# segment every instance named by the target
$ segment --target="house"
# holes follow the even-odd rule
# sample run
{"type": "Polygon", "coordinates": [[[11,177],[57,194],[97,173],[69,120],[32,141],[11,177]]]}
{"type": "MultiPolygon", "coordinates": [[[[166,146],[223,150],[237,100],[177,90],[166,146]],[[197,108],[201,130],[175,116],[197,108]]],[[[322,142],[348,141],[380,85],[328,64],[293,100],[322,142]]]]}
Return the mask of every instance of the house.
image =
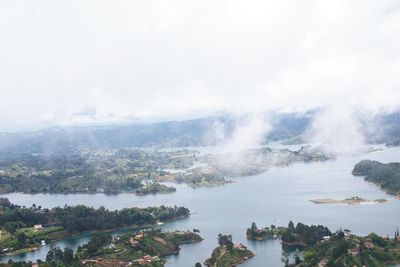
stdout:
{"type": "Polygon", "coordinates": [[[323,236],[323,241],[328,241],[332,238],[330,236],[323,236]]]}
{"type": "Polygon", "coordinates": [[[139,245],[139,242],[133,237],[131,237],[129,241],[133,248],[134,247],[135,247],[139,245]]]}
{"type": "Polygon", "coordinates": [[[367,248],[371,249],[375,247],[373,243],[369,241],[366,241],[364,244],[366,248],[367,248]]]}
{"type": "Polygon", "coordinates": [[[38,225],[34,225],[34,230],[35,232],[43,229],[43,226],[40,224],[36,224],[38,225]]]}
{"type": "Polygon", "coordinates": [[[318,267],[326,267],[328,264],[328,260],[329,262],[328,258],[324,258],[319,262],[318,267]]]}
{"type": "Polygon", "coordinates": [[[348,250],[348,254],[352,255],[353,256],[358,255],[360,251],[361,250],[357,247],[355,247],[353,248],[348,250]]]}
{"type": "Polygon", "coordinates": [[[234,249],[245,250],[245,246],[241,243],[235,243],[233,246],[234,249]]]}
{"type": "Polygon", "coordinates": [[[142,232],[136,235],[135,236],[136,241],[137,240],[142,240],[140,239],[144,238],[145,234],[142,232]]]}
{"type": "Polygon", "coordinates": [[[158,255],[153,257],[149,255],[146,255],[141,258],[142,259],[137,259],[131,262],[135,265],[142,265],[148,263],[150,263],[159,259],[158,255]]]}

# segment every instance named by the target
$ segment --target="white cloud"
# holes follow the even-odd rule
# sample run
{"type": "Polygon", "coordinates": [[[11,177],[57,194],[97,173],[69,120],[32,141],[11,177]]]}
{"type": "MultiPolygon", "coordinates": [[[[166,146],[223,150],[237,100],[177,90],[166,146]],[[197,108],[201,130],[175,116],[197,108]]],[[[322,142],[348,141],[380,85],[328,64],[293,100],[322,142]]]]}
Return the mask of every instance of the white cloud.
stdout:
{"type": "Polygon", "coordinates": [[[224,110],[236,112],[255,112],[280,108],[299,110],[324,106],[338,106],[377,109],[397,107],[400,103],[400,80],[397,73],[400,68],[400,5],[399,1],[345,0],[330,1],[292,0],[268,1],[116,1],[1,1],[0,7],[0,130],[5,130],[58,123],[118,120],[137,118],[172,117],[224,110]],[[95,114],[86,116],[81,113],[89,108],[95,110],[95,114]]]}

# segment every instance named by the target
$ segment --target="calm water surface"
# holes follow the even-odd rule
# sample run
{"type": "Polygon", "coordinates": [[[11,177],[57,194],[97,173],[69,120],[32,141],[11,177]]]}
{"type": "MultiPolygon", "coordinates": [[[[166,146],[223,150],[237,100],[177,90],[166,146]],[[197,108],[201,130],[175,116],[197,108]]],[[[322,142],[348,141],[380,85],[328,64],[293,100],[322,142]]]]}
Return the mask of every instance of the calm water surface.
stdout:
{"type": "MultiPolygon", "coordinates": [[[[360,156],[342,157],[333,161],[319,163],[297,164],[282,168],[274,168],[263,174],[249,177],[233,178],[235,183],[219,187],[192,189],[182,185],[176,185],[178,191],[172,194],[141,196],[130,194],[122,194],[110,196],[99,194],[71,194],[67,195],[55,194],[42,194],[30,195],[18,193],[3,195],[15,204],[30,206],[34,203],[49,208],[58,206],[83,204],[95,207],[104,206],[110,209],[120,209],[126,207],[143,207],[155,205],[181,205],[190,209],[193,213],[190,218],[163,225],[163,230],[176,230],[199,229],[204,240],[196,244],[183,245],[179,255],[167,258],[167,266],[193,267],[196,262],[202,262],[211,255],[211,251],[217,244],[217,233],[232,234],[235,242],[242,242],[255,252],[256,256],[240,266],[283,266],[281,259],[281,248],[279,240],[257,242],[247,241],[245,235],[246,230],[254,220],[259,226],[276,225],[287,225],[288,221],[327,225],[332,231],[341,228],[350,228],[355,234],[365,235],[373,231],[382,235],[393,235],[396,228],[400,226],[400,201],[383,192],[373,184],[364,182],[362,178],[351,176],[353,165],[362,159],[375,159],[383,162],[400,161],[400,148],[386,148],[383,150],[360,156]],[[385,198],[389,199],[388,204],[342,205],[344,204],[324,205],[313,204],[308,200],[318,198],[345,198],[356,196],[370,199],[385,198]]],[[[12,257],[2,257],[3,262],[11,258],[15,260],[29,260],[44,259],[51,245],[46,245],[36,251],[12,257]]],[[[90,234],[84,234],[78,237],[56,242],[55,246],[76,248],[90,239],[90,234]]]]}

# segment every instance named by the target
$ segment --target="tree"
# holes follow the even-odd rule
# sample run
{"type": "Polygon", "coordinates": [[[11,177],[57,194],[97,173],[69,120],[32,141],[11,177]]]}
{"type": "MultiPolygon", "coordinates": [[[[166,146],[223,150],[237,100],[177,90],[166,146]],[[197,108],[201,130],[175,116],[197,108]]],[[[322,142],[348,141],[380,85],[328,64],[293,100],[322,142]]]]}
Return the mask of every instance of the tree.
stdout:
{"type": "Polygon", "coordinates": [[[14,234],[16,232],[16,228],[15,223],[9,222],[5,223],[4,226],[5,230],[11,234],[14,234]]]}
{"type": "Polygon", "coordinates": [[[16,247],[19,248],[23,247],[27,239],[27,237],[24,232],[21,232],[17,234],[16,237],[17,240],[16,247]]]}
{"type": "Polygon", "coordinates": [[[219,234],[218,237],[218,243],[220,246],[224,246],[226,247],[228,251],[232,251],[233,247],[232,237],[231,235],[227,235],[219,234]]]}
{"type": "Polygon", "coordinates": [[[251,232],[254,233],[257,231],[257,227],[255,222],[254,221],[251,225],[251,232]]]}
{"type": "Polygon", "coordinates": [[[201,267],[203,265],[201,263],[197,262],[195,265],[195,267],[201,267]]]}
{"type": "Polygon", "coordinates": [[[74,258],[74,253],[72,249],[68,247],[67,246],[64,250],[63,257],[62,256],[62,261],[67,264],[71,264],[73,262],[74,258]]]}
{"type": "Polygon", "coordinates": [[[295,229],[294,225],[292,221],[290,221],[288,225],[289,230],[294,230],[295,229]]]}

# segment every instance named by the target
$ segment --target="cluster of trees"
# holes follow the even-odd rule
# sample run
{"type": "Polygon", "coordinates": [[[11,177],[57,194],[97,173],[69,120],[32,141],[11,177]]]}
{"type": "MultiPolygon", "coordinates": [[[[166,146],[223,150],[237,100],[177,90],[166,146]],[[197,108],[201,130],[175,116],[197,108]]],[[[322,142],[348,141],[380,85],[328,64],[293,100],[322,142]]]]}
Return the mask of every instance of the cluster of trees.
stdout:
{"type": "MultiPolygon", "coordinates": [[[[31,227],[36,224],[59,224],[70,231],[75,231],[100,230],[113,228],[131,224],[139,225],[152,224],[158,221],[165,221],[181,217],[189,216],[190,212],[186,207],[168,207],[164,206],[143,208],[125,208],[121,210],[111,211],[102,207],[96,209],[82,205],[72,206],[57,207],[50,210],[46,209],[44,210],[32,207],[30,208],[22,208],[11,204],[7,204],[3,207],[2,216],[0,216],[0,227],[4,227],[9,233],[14,233],[17,228],[31,227]]],[[[0,202],[7,203],[4,199],[0,202]]]]}
{"type": "Polygon", "coordinates": [[[60,226],[58,230],[63,229],[73,232],[79,232],[95,230],[103,230],[115,228],[127,225],[144,225],[153,224],[159,221],[166,221],[189,216],[190,212],[186,207],[168,207],[164,206],[141,208],[125,208],[121,210],[112,211],[101,207],[97,209],[81,205],[75,206],[67,206],[54,208],[50,210],[33,207],[27,208],[11,204],[8,200],[2,198],[0,201],[1,214],[0,219],[0,229],[4,229],[12,235],[13,242],[6,244],[16,249],[24,248],[40,241],[39,239],[46,239],[46,235],[42,234],[39,238],[27,236],[24,231],[18,231],[18,229],[32,227],[37,224],[41,224],[45,226],[60,226]]]}
{"type": "Polygon", "coordinates": [[[282,232],[281,238],[284,244],[290,245],[291,244],[308,246],[309,245],[313,245],[317,242],[323,239],[324,236],[328,236],[332,235],[331,231],[327,227],[320,225],[313,225],[309,226],[302,223],[298,223],[295,227],[292,221],[290,221],[287,228],[282,232]]]}
{"type": "Polygon", "coordinates": [[[113,228],[131,224],[140,225],[152,224],[158,221],[166,221],[177,218],[188,216],[190,212],[187,208],[181,207],[166,207],[166,206],[142,208],[126,208],[119,210],[111,211],[102,207],[95,209],[80,205],[73,207],[68,206],[63,208],[56,208],[52,210],[55,219],[61,222],[61,223],[67,230],[74,231],[100,230],[113,228]]]}
{"type": "Polygon", "coordinates": [[[285,227],[278,226],[272,225],[270,227],[266,227],[261,229],[258,228],[255,222],[251,223],[251,227],[247,229],[246,234],[248,239],[259,240],[263,240],[276,237],[280,237],[285,230],[285,227]]]}
{"type": "Polygon", "coordinates": [[[161,193],[171,193],[176,191],[176,188],[155,182],[152,182],[148,183],[143,187],[136,190],[135,192],[140,195],[152,194],[161,193]]]}
{"type": "Polygon", "coordinates": [[[225,246],[228,251],[232,251],[233,249],[232,235],[228,235],[218,234],[218,242],[219,246],[225,246]]]}
{"type": "MultiPolygon", "coordinates": [[[[42,267],[80,267],[84,266],[80,261],[76,255],[75,255],[73,250],[67,247],[63,250],[57,247],[53,247],[48,251],[45,261],[39,260],[36,262],[42,267]]],[[[9,267],[29,267],[33,266],[33,262],[29,261],[27,262],[23,261],[19,262],[15,262],[10,260],[6,263],[0,264],[0,266],[9,267]]]]}
{"type": "Polygon", "coordinates": [[[48,210],[41,210],[35,206],[28,208],[21,208],[20,206],[12,204],[7,198],[0,198],[0,209],[1,213],[0,220],[0,227],[5,229],[8,233],[14,234],[18,228],[30,227],[36,224],[43,224],[47,222],[46,213],[47,215],[48,210]]]}
{"type": "Polygon", "coordinates": [[[112,241],[112,237],[110,233],[99,233],[95,235],[94,235],[88,243],[82,246],[78,247],[77,254],[78,257],[84,259],[95,255],[98,250],[112,241]]]}
{"type": "Polygon", "coordinates": [[[353,175],[358,176],[365,176],[365,180],[375,183],[380,185],[382,189],[386,190],[391,193],[395,194],[400,193],[400,163],[396,162],[384,164],[377,161],[363,160],[356,164],[352,172],[353,175]]]}

